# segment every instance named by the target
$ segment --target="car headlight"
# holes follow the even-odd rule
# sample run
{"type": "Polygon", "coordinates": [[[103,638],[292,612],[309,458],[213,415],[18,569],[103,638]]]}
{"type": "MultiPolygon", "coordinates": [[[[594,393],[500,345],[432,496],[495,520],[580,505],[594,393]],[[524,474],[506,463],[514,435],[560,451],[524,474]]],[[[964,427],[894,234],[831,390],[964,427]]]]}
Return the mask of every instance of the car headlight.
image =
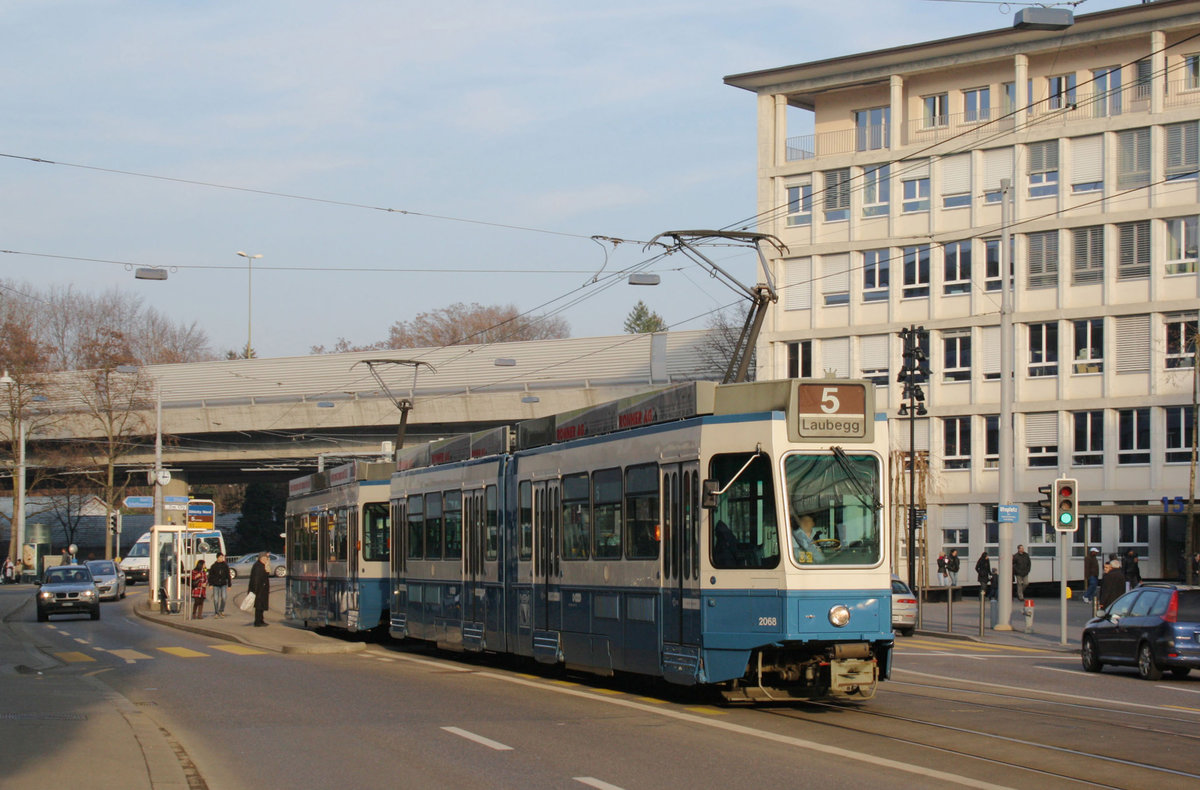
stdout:
{"type": "Polygon", "coordinates": [[[39,591],[38,596],[42,601],[52,600],[54,596],[53,592],[42,590],[44,591],[39,591]]]}
{"type": "Polygon", "coordinates": [[[80,595],[81,598],[94,598],[96,594],[96,590],[85,590],[80,595]]]}
{"type": "Polygon", "coordinates": [[[831,608],[828,615],[829,622],[836,627],[843,627],[849,623],[850,619],[850,610],[844,605],[838,604],[831,608]]]}

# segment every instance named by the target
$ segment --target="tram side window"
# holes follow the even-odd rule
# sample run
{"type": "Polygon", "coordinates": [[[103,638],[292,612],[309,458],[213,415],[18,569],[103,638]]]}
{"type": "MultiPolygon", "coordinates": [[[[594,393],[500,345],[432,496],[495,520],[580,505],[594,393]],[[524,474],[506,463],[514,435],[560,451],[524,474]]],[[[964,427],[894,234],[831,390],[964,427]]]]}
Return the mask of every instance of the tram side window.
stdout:
{"type": "Polygon", "coordinates": [[[718,499],[718,505],[710,514],[710,560],[716,568],[776,568],[780,562],[780,547],[773,481],[769,459],[765,454],[736,453],[713,456],[710,466],[710,477],[717,480],[724,492],[718,499]]]}
{"type": "Polygon", "coordinates": [[[439,491],[425,495],[425,559],[441,559],[442,555],[442,495],[439,491]]]}
{"type": "Polygon", "coordinates": [[[486,534],[485,539],[485,560],[494,562],[498,557],[499,530],[498,523],[497,492],[497,486],[491,485],[486,488],[485,497],[486,516],[485,527],[486,534]]]}
{"type": "Polygon", "coordinates": [[[339,508],[332,512],[329,536],[329,562],[346,562],[348,558],[348,508],[339,508]]]}
{"type": "Polygon", "coordinates": [[[424,497],[420,495],[409,496],[407,501],[408,507],[407,521],[409,538],[408,555],[409,559],[421,559],[424,555],[424,497]]]}
{"type": "Polygon", "coordinates": [[[588,559],[588,547],[591,541],[590,487],[587,472],[563,477],[562,482],[562,510],[563,558],[567,560],[588,559]]]}
{"type": "Polygon", "coordinates": [[[318,541],[319,519],[316,514],[308,514],[301,517],[302,521],[300,536],[300,545],[301,549],[299,557],[301,561],[315,562],[319,560],[318,551],[318,541]]]}
{"type": "Polygon", "coordinates": [[[656,559],[659,554],[660,535],[659,520],[659,491],[658,468],[655,463],[628,467],[625,472],[625,494],[624,503],[626,556],[630,559],[656,559]]]}
{"type": "Polygon", "coordinates": [[[389,557],[389,539],[390,519],[389,506],[385,503],[369,503],[363,506],[361,520],[362,528],[363,556],[365,561],[387,561],[389,557]]]}
{"type": "Polygon", "coordinates": [[[620,469],[599,470],[593,474],[593,511],[595,540],[594,555],[597,559],[621,557],[621,515],[623,494],[622,473],[620,469]]]}
{"type": "Polygon", "coordinates": [[[528,481],[519,483],[518,490],[519,509],[518,520],[519,535],[518,544],[518,559],[523,560],[529,560],[533,557],[532,500],[532,484],[528,481]]]}
{"type": "Polygon", "coordinates": [[[444,559],[456,559],[462,557],[462,531],[463,527],[462,506],[462,491],[447,491],[444,495],[444,518],[445,550],[444,559]]]}

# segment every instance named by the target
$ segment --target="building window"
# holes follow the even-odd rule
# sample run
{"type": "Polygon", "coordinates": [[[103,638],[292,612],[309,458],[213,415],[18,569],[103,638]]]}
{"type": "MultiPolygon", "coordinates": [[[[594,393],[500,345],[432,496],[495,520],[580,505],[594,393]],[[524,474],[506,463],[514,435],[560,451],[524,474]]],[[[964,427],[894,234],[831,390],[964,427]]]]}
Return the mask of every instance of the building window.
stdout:
{"type": "Polygon", "coordinates": [[[1184,56],[1184,86],[1185,90],[1194,90],[1200,88],[1200,55],[1196,54],[1184,56]]]}
{"type": "Polygon", "coordinates": [[[849,303],[850,293],[849,262],[849,253],[836,255],[824,256],[821,263],[823,273],[822,282],[822,295],[826,306],[844,305],[849,303]]]}
{"type": "Polygon", "coordinates": [[[1073,253],[1073,262],[1072,275],[1074,284],[1098,283],[1103,281],[1104,271],[1104,227],[1100,226],[1072,229],[1073,253]]]}
{"type": "Polygon", "coordinates": [[[923,102],[923,124],[924,128],[946,127],[949,121],[948,112],[948,94],[943,93],[924,97],[923,102]]]}
{"type": "Polygon", "coordinates": [[[1074,444],[1073,465],[1078,466],[1098,466],[1103,465],[1104,436],[1103,425],[1103,410],[1091,410],[1074,413],[1074,444]]]}
{"type": "Polygon", "coordinates": [[[890,178],[890,166],[885,164],[880,166],[863,168],[863,216],[867,217],[887,215],[889,210],[890,178]]]}
{"type": "Polygon", "coordinates": [[[1118,415],[1119,444],[1118,465],[1141,465],[1150,463],[1150,408],[1136,408],[1119,410],[1118,415]]]}
{"type": "Polygon", "coordinates": [[[949,549],[956,548],[961,548],[965,549],[968,545],[969,535],[969,528],[943,528],[943,547],[948,553],[949,549]]]}
{"type": "Polygon", "coordinates": [[[930,204],[930,179],[926,177],[902,180],[903,198],[902,208],[904,212],[915,212],[928,211],[930,204]]]}
{"type": "Polygon", "coordinates": [[[964,416],[943,419],[944,449],[943,465],[945,469],[970,469],[971,442],[970,431],[970,417],[964,416]]]}
{"type": "Polygon", "coordinates": [[[1139,100],[1146,101],[1149,99],[1152,87],[1152,82],[1153,66],[1150,58],[1145,58],[1138,61],[1134,64],[1134,85],[1133,96],[1135,101],[1139,100]]]}
{"type": "Polygon", "coordinates": [[[1048,109],[1061,109],[1073,107],[1076,102],[1076,74],[1071,74],[1052,76],[1048,78],[1048,109]]]}
{"type": "Polygon", "coordinates": [[[965,332],[949,332],[943,334],[944,353],[943,358],[943,375],[945,381],[969,381],[971,377],[971,337],[969,331],[965,332]]]}
{"type": "Polygon", "coordinates": [[[812,221],[812,184],[798,184],[787,187],[787,214],[786,223],[789,227],[793,226],[810,225],[812,221]]]}
{"type": "Polygon", "coordinates": [[[863,251],[863,298],[864,302],[883,301],[888,300],[890,250],[886,249],[863,251]]]}
{"type": "Polygon", "coordinates": [[[856,137],[856,150],[860,151],[884,149],[888,147],[888,143],[890,119],[890,107],[885,106],[855,111],[856,137]]]}
{"type": "Polygon", "coordinates": [[[1176,368],[1190,368],[1194,366],[1198,327],[1197,317],[1193,314],[1175,314],[1164,316],[1166,339],[1165,367],[1169,369],[1176,368]]]}
{"type": "Polygon", "coordinates": [[[1132,549],[1141,557],[1148,556],[1149,532],[1149,515],[1119,515],[1118,550],[1122,557],[1128,549],[1132,549]]]}
{"type": "Polygon", "coordinates": [[[1168,181],[1176,180],[1195,179],[1200,165],[1200,156],[1197,151],[1200,147],[1200,125],[1195,121],[1170,124],[1164,127],[1165,135],[1165,174],[1168,181]]]}
{"type": "Polygon", "coordinates": [[[1167,463],[1191,463],[1194,428],[1194,415],[1193,408],[1189,405],[1165,407],[1166,429],[1165,450],[1165,459],[1167,463]]]}
{"type": "Polygon", "coordinates": [[[1104,343],[1103,334],[1103,319],[1099,318],[1087,319],[1073,321],[1074,337],[1074,373],[1079,374],[1098,373],[1103,372],[1104,343]]]}
{"type": "Polygon", "coordinates": [[[1002,280],[1000,272],[1001,262],[1000,263],[1001,240],[997,238],[984,239],[985,257],[985,291],[999,291],[1002,287],[1002,280]]]}
{"type": "Polygon", "coordinates": [[[990,120],[990,87],[983,87],[969,90],[963,91],[964,105],[964,121],[969,123],[990,120]]]}
{"type": "Polygon", "coordinates": [[[903,263],[904,271],[903,294],[904,298],[928,297],[930,277],[929,265],[930,261],[930,245],[925,245],[903,247],[903,263]]]}
{"type": "Polygon", "coordinates": [[[1095,95],[1094,104],[1094,117],[1103,117],[1119,115],[1121,111],[1121,70],[1120,65],[1098,69],[1092,71],[1095,95]]]}
{"type": "Polygon", "coordinates": [[[1124,190],[1148,185],[1150,181],[1150,128],[1141,128],[1118,131],[1117,172],[1117,188],[1124,190]]]}
{"type": "Polygon", "coordinates": [[[860,362],[861,378],[871,381],[878,387],[886,387],[890,382],[889,358],[890,336],[886,335],[864,336],[860,343],[860,362]]]}
{"type": "Polygon", "coordinates": [[[1196,272],[1197,250],[1197,217],[1192,216],[1165,219],[1167,235],[1167,244],[1165,274],[1178,274],[1196,272]]]}
{"type": "Polygon", "coordinates": [[[946,243],[943,248],[944,260],[944,294],[950,294],[970,293],[971,288],[971,240],[946,243]]]}
{"type": "Polygon", "coordinates": [[[787,342],[787,377],[792,378],[812,378],[812,340],[787,342]]]}
{"type": "Polygon", "coordinates": [[[850,196],[850,168],[843,168],[824,172],[824,218],[826,222],[845,220],[849,218],[850,196]]]}
{"type": "Polygon", "coordinates": [[[1000,443],[999,428],[999,415],[985,415],[985,445],[984,468],[988,469],[999,468],[999,447],[1000,443]]]}
{"type": "Polygon", "coordinates": [[[1144,220],[1135,222],[1117,224],[1119,242],[1118,279],[1133,279],[1148,278],[1150,271],[1150,220],[1144,220]]]}
{"type": "Polygon", "coordinates": [[[1027,285],[1029,289],[1057,287],[1058,281],[1058,230],[1027,234],[1027,285]]]}
{"type": "Polygon", "coordinates": [[[1031,143],[1028,147],[1028,167],[1029,197],[1034,198],[1058,195],[1058,140],[1035,143],[1031,143]]]}
{"type": "Polygon", "coordinates": [[[1056,376],[1058,372],[1058,326],[1057,322],[1029,324],[1029,359],[1028,376],[1035,377],[1056,376]]]}
{"type": "Polygon", "coordinates": [[[1031,445],[1027,446],[1029,467],[1058,467],[1058,451],[1057,444],[1048,445],[1031,445]]]}

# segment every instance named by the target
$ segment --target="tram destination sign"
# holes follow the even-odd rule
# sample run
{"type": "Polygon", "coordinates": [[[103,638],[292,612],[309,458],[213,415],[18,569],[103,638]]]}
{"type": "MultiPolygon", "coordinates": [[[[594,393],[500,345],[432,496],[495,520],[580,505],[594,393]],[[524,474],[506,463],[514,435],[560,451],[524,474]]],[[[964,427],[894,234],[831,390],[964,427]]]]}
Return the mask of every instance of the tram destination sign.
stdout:
{"type": "Polygon", "coordinates": [[[872,399],[869,395],[867,383],[830,380],[804,381],[797,383],[795,393],[796,397],[795,422],[797,434],[800,440],[827,439],[870,441],[872,437],[872,399]]]}

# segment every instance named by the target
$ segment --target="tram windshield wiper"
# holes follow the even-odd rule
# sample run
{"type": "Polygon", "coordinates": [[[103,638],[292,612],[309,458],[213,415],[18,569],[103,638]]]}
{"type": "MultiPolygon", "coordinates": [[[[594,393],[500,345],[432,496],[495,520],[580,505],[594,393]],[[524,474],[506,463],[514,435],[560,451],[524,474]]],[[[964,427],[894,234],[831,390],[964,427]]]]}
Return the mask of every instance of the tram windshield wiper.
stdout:
{"type": "Polygon", "coordinates": [[[863,502],[870,502],[873,510],[878,511],[883,506],[873,486],[865,484],[844,451],[840,446],[832,446],[831,452],[846,478],[863,502]]]}

